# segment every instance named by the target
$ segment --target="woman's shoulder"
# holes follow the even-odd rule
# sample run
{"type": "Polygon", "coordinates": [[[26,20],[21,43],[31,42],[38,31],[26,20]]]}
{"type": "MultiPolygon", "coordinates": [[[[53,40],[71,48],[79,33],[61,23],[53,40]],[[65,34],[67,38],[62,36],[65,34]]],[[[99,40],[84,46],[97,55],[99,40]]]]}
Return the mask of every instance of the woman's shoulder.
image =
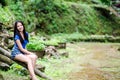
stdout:
{"type": "Polygon", "coordinates": [[[15,34],[14,40],[20,39],[20,36],[17,34],[15,34]]]}
{"type": "Polygon", "coordinates": [[[28,32],[24,32],[27,34],[28,34],[28,32]]]}
{"type": "Polygon", "coordinates": [[[19,37],[19,34],[15,34],[15,37],[19,37]]]}
{"type": "Polygon", "coordinates": [[[26,33],[27,37],[29,35],[27,31],[26,33]]]}

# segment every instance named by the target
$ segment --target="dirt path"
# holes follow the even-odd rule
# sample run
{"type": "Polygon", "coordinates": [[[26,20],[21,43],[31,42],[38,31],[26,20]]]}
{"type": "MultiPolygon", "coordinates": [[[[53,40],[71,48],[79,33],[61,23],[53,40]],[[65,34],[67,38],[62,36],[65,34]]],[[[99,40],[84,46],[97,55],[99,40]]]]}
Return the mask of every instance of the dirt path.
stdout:
{"type": "Polygon", "coordinates": [[[67,50],[68,50],[70,54],[70,58],[72,59],[72,63],[74,66],[74,67],[71,72],[68,72],[70,73],[66,75],[68,76],[66,80],[120,80],[120,51],[118,51],[118,47],[120,47],[120,44],[116,43],[78,43],[76,44],[68,44],[67,46],[67,50]]]}

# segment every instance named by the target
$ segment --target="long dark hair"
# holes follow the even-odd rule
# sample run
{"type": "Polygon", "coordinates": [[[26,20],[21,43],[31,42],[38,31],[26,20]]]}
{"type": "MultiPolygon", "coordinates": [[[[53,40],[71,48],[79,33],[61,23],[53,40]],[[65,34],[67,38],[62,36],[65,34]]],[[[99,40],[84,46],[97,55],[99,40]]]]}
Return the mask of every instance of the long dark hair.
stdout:
{"type": "Polygon", "coordinates": [[[26,32],[25,27],[22,21],[16,21],[14,24],[14,38],[15,40],[15,35],[18,35],[20,38],[20,42],[23,43],[23,39],[21,35],[20,34],[19,30],[17,28],[17,24],[20,23],[23,25],[23,33],[25,40],[28,40],[29,42],[28,37],[28,36],[26,32]]]}

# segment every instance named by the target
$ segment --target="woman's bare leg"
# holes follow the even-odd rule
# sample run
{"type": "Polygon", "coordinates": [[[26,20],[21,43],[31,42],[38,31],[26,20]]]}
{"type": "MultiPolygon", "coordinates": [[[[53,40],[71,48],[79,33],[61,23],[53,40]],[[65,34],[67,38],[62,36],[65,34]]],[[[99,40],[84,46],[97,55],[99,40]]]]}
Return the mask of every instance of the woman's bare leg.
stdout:
{"type": "MultiPolygon", "coordinates": [[[[28,56],[32,61],[32,65],[35,70],[36,61],[38,57],[34,54],[29,54],[31,55],[25,55],[28,56]]],[[[30,75],[30,79],[32,76],[33,75],[30,75]]]]}
{"type": "Polygon", "coordinates": [[[31,54],[29,55],[25,55],[28,56],[32,61],[33,68],[35,68],[37,58],[38,58],[35,54],[31,54]]]}
{"type": "Polygon", "coordinates": [[[21,54],[20,54],[16,56],[15,59],[16,60],[27,63],[27,66],[29,71],[32,78],[32,80],[37,80],[36,75],[35,75],[33,66],[32,61],[28,56],[21,54]]]}

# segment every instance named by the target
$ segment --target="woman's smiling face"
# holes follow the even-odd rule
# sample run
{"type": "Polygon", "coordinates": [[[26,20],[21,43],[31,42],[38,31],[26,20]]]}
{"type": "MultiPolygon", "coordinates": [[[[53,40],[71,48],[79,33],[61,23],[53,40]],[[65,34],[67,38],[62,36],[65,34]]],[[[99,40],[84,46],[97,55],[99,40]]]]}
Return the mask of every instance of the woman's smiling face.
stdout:
{"type": "Polygon", "coordinates": [[[22,32],[24,29],[23,25],[21,24],[23,23],[18,22],[17,24],[17,28],[19,32],[22,32]]]}

